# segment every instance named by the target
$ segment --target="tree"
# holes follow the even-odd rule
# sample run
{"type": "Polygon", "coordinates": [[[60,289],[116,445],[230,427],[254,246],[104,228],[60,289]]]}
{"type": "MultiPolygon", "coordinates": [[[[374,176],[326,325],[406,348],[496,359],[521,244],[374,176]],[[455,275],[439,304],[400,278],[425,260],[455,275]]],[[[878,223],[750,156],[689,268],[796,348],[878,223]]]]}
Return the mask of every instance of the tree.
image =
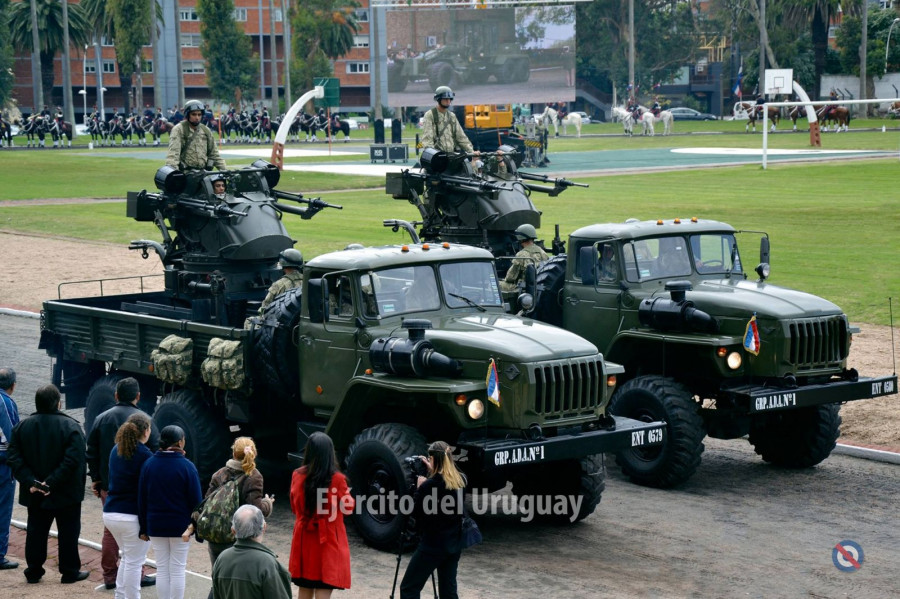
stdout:
{"type": "Polygon", "coordinates": [[[812,89],[812,97],[817,98],[822,96],[820,88],[821,75],[825,72],[826,58],[828,46],[828,32],[831,19],[837,15],[840,11],[844,11],[845,18],[850,14],[856,3],[837,0],[784,0],[785,15],[789,24],[794,24],[799,27],[809,27],[814,53],[814,72],[812,89]]]}
{"type": "Polygon", "coordinates": [[[12,70],[13,64],[13,53],[12,46],[10,42],[9,21],[9,0],[0,0],[0,110],[11,100],[14,77],[12,70]]]}
{"type": "MultiPolygon", "coordinates": [[[[40,35],[40,56],[41,82],[45,103],[49,104],[54,84],[53,62],[55,57],[63,48],[63,27],[62,8],[59,0],[36,0],[38,28],[40,35]]],[[[32,49],[30,4],[26,2],[17,2],[12,5],[9,16],[10,39],[15,50],[30,53],[32,49]]],[[[73,4],[68,6],[69,26],[69,35],[71,43],[77,46],[83,45],[89,38],[89,25],[80,6],[73,4]]]]}
{"type": "Polygon", "coordinates": [[[107,11],[111,13],[115,30],[114,42],[116,50],[120,82],[125,100],[125,109],[127,114],[129,107],[129,93],[132,82],[132,76],[137,70],[139,77],[142,70],[142,48],[150,42],[150,9],[146,0],[106,0],[107,11]]]}
{"type": "MultiPolygon", "coordinates": [[[[881,76],[888,69],[900,62],[900,50],[894,44],[900,41],[896,38],[900,28],[895,27],[893,32],[887,66],[885,62],[885,51],[888,33],[893,20],[898,15],[890,9],[869,12],[866,69],[867,73],[866,82],[867,97],[874,98],[874,76],[881,76]]],[[[860,72],[860,66],[858,50],[861,43],[861,18],[845,16],[836,37],[842,72],[851,73],[858,76],[860,72]]]]}
{"type": "Polygon", "coordinates": [[[246,36],[233,17],[234,5],[232,0],[198,0],[197,11],[201,21],[201,45],[200,50],[206,61],[208,87],[214,97],[232,103],[237,103],[238,89],[243,100],[253,101],[258,85],[258,72],[254,63],[250,38],[246,36]]]}
{"type": "Polygon", "coordinates": [[[333,73],[333,68],[329,68],[327,72],[321,73],[322,58],[336,60],[346,54],[353,46],[353,35],[359,31],[359,24],[354,11],[360,6],[353,0],[309,0],[304,2],[302,10],[295,11],[292,19],[294,55],[301,64],[292,65],[292,85],[297,89],[311,89],[315,76],[326,76],[333,73]],[[295,74],[303,80],[294,80],[295,74]]]}

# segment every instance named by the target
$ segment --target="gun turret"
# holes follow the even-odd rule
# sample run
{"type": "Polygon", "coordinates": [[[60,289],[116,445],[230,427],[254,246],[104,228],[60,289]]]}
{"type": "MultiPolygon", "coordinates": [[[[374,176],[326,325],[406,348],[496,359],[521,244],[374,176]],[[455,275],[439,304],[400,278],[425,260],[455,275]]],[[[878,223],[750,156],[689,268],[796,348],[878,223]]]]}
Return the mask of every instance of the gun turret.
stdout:
{"type": "Polygon", "coordinates": [[[305,220],[311,219],[317,213],[326,208],[334,208],[340,210],[344,208],[339,205],[330,204],[321,200],[320,198],[306,199],[300,194],[296,194],[273,189],[273,196],[278,199],[283,199],[305,204],[307,208],[299,208],[277,203],[272,204],[282,211],[301,216],[305,220]]]}
{"type": "Polygon", "coordinates": [[[530,191],[539,191],[547,193],[551,197],[555,197],[564,191],[569,187],[574,186],[588,188],[590,185],[575,182],[564,178],[551,178],[545,175],[540,175],[523,172],[518,172],[520,177],[527,180],[538,181],[546,183],[553,183],[553,187],[549,187],[531,184],[524,184],[530,191]]]}

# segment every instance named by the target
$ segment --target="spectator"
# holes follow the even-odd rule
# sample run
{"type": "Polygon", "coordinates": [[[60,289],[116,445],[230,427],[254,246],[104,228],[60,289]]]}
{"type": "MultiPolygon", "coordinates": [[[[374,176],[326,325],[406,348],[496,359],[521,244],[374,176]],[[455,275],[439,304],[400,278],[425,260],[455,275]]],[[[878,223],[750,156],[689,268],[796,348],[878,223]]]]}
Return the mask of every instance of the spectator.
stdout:
{"type": "Polygon", "coordinates": [[[213,590],[216,599],[291,599],[290,575],[271,550],[262,544],[266,523],[262,511],[254,505],[241,505],[234,514],[232,525],[236,540],[234,546],[223,551],[213,568],[213,590]]]}
{"type": "Polygon", "coordinates": [[[61,398],[59,390],[54,385],[45,385],[38,389],[35,396],[36,413],[21,421],[13,430],[8,453],[8,462],[20,484],[19,503],[27,508],[28,520],[25,551],[27,567],[23,572],[29,583],[39,583],[45,572],[43,565],[47,559],[48,539],[51,525],[55,519],[58,532],[58,560],[62,584],[71,584],[86,579],[90,573],[81,570],[78,542],[81,525],[81,504],[83,500],[86,474],[84,434],[78,422],[60,410],[61,398]]]}
{"type": "MultiPolygon", "coordinates": [[[[239,483],[241,505],[252,505],[260,510],[262,517],[268,517],[272,511],[274,498],[263,493],[264,482],[262,474],[256,469],[255,460],[257,453],[254,441],[248,437],[238,437],[232,447],[232,458],[227,461],[225,466],[216,472],[212,477],[205,497],[209,497],[214,491],[230,480],[238,479],[243,476],[239,483]]],[[[214,567],[220,554],[234,544],[217,543],[206,540],[211,563],[214,567]]]]}
{"type": "Polygon", "coordinates": [[[325,433],[316,432],[309,436],[305,449],[303,465],[293,473],[290,494],[290,501],[295,520],[289,562],[290,579],[299,587],[298,599],[329,599],[334,589],[350,589],[351,577],[349,544],[344,523],[343,514],[352,509],[354,504],[345,476],[339,471],[332,441],[325,433]]]}
{"type": "Polygon", "coordinates": [[[414,497],[414,516],[419,530],[422,534],[420,543],[409,563],[401,583],[401,599],[411,599],[419,597],[422,589],[433,571],[437,570],[439,596],[443,599],[458,599],[456,576],[461,553],[460,539],[462,530],[463,490],[466,484],[465,477],[457,470],[450,454],[451,447],[441,440],[429,445],[427,458],[422,457],[429,469],[429,477],[417,476],[417,491],[414,497]],[[425,509],[426,500],[436,508],[425,509]]]}
{"type": "Polygon", "coordinates": [[[185,432],[177,425],[168,425],[160,433],[160,449],[144,463],[140,477],[138,499],[140,538],[151,542],[157,562],[157,598],[162,599],[184,599],[186,562],[194,527],[191,521],[191,514],[203,497],[196,466],[184,456],[185,432]]]}
{"type": "MultiPolygon", "coordinates": [[[[91,487],[93,494],[101,499],[101,504],[105,506],[109,487],[109,466],[110,458],[120,427],[134,414],[143,413],[137,406],[141,395],[138,381],[131,377],[118,380],[115,393],[116,404],[95,417],[87,442],[87,461],[89,474],[92,480],[91,487]]],[[[101,545],[101,565],[104,583],[107,589],[117,588],[119,547],[115,538],[108,528],[104,527],[101,545]]],[[[152,430],[147,446],[150,452],[157,451],[159,444],[159,434],[152,430]]],[[[144,576],[141,580],[141,586],[149,586],[155,584],[155,578],[144,576]]]]}
{"type": "Polygon", "coordinates": [[[16,387],[16,372],[11,368],[0,368],[0,570],[5,570],[17,568],[19,563],[6,559],[8,549],[9,533],[15,496],[15,478],[10,467],[7,463],[8,446],[12,435],[12,431],[19,421],[19,416],[17,404],[11,397],[16,387]]]}
{"type": "Polygon", "coordinates": [[[142,583],[142,568],[149,546],[148,542],[139,538],[140,530],[138,516],[138,492],[140,475],[143,464],[153,455],[146,445],[151,435],[151,418],[143,412],[135,412],[120,428],[115,437],[115,445],[110,452],[108,470],[108,488],[103,510],[104,528],[111,533],[117,546],[122,548],[122,562],[117,569],[117,577],[114,585],[116,599],[139,599],[142,583]]]}

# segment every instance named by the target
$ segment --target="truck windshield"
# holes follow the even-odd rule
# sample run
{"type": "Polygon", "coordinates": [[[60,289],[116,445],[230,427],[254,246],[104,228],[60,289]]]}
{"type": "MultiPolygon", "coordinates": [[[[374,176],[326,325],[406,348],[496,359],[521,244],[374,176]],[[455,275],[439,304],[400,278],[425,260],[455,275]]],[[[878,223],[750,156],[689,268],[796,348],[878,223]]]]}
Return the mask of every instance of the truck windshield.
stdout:
{"type": "Polygon", "coordinates": [[[736,241],[733,234],[729,233],[709,233],[711,234],[694,235],[690,237],[691,249],[696,270],[701,274],[736,272],[742,272],[741,262],[737,249],[736,241]]]}
{"type": "Polygon", "coordinates": [[[502,301],[494,269],[492,264],[488,262],[443,263],[440,267],[440,276],[446,304],[452,308],[468,306],[474,304],[480,306],[502,306],[502,301]]]}

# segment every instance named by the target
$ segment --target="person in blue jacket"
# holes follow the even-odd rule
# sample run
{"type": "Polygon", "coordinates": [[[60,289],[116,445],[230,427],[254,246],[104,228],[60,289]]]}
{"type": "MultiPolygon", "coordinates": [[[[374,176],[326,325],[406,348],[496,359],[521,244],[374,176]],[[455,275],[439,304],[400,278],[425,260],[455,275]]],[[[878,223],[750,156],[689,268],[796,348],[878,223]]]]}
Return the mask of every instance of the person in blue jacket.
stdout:
{"type": "Polygon", "coordinates": [[[175,424],[163,428],[160,433],[160,449],[143,464],[139,482],[138,507],[141,539],[150,541],[157,561],[157,595],[159,599],[184,599],[186,563],[194,527],[191,521],[191,514],[202,499],[203,495],[197,468],[184,454],[185,434],[183,429],[175,424]]]}

